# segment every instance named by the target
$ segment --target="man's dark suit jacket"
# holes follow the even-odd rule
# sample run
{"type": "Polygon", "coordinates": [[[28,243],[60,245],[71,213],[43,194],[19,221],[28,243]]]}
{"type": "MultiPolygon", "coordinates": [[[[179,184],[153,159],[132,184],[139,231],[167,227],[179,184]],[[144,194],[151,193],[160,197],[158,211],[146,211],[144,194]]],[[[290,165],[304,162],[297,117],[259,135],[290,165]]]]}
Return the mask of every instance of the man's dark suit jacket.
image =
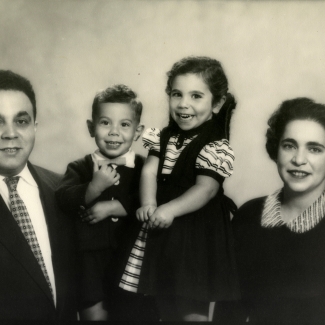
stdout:
{"type": "Polygon", "coordinates": [[[57,298],[57,304],[55,308],[48,285],[40,268],[26,240],[8,208],[0,195],[0,320],[6,319],[23,320],[71,320],[76,319],[75,290],[73,272],[73,253],[74,249],[73,238],[70,233],[71,228],[69,219],[61,212],[56,203],[54,195],[55,188],[60,179],[59,175],[37,166],[28,163],[29,169],[39,187],[40,195],[47,224],[52,253],[52,260],[55,278],[57,298]]]}

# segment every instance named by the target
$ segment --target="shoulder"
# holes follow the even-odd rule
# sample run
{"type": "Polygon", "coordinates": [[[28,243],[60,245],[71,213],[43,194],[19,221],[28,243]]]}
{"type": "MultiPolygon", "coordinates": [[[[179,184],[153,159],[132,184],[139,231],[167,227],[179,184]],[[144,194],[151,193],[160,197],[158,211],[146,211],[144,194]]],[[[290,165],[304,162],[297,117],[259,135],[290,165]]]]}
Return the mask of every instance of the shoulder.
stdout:
{"type": "Polygon", "coordinates": [[[144,164],[145,160],[145,157],[139,154],[135,154],[135,163],[136,167],[137,165],[141,165],[140,166],[144,164]]]}
{"type": "Polygon", "coordinates": [[[93,162],[92,158],[90,154],[89,154],[82,158],[81,158],[69,163],[67,167],[67,172],[78,173],[76,174],[92,173],[93,171],[93,162]]]}
{"type": "Polygon", "coordinates": [[[147,128],[143,134],[142,139],[143,147],[149,150],[155,150],[159,152],[160,148],[160,144],[161,130],[157,128],[149,128],[148,130],[147,128]]]}
{"type": "Polygon", "coordinates": [[[34,165],[30,163],[29,166],[29,168],[33,176],[35,177],[35,173],[38,178],[52,187],[56,187],[62,178],[63,175],[60,174],[49,170],[45,168],[35,165],[34,165]]]}
{"type": "Polygon", "coordinates": [[[232,154],[233,156],[233,150],[229,143],[230,142],[226,139],[222,139],[218,140],[213,140],[204,145],[203,150],[217,152],[217,153],[232,154]]]}
{"type": "Polygon", "coordinates": [[[82,166],[86,166],[93,162],[92,161],[91,154],[90,154],[86,155],[86,156],[69,163],[69,165],[82,166]]]}
{"type": "Polygon", "coordinates": [[[160,138],[161,132],[162,131],[158,128],[148,128],[144,131],[143,136],[143,138],[160,138]]]}
{"type": "Polygon", "coordinates": [[[247,223],[255,222],[259,220],[261,216],[266,198],[266,196],[262,197],[261,197],[250,200],[242,205],[237,211],[233,219],[233,225],[237,225],[247,223]]]}

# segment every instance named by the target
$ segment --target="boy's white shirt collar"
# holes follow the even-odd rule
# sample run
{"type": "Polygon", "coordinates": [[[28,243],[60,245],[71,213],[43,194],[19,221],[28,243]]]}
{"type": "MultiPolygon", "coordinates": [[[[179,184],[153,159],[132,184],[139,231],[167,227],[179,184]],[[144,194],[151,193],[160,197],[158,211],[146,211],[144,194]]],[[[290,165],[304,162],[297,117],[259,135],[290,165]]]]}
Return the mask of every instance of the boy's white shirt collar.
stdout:
{"type": "MultiPolygon", "coordinates": [[[[123,157],[126,159],[126,163],[125,166],[130,168],[134,168],[135,166],[135,153],[130,147],[129,151],[118,157],[123,157]]],[[[93,162],[97,164],[98,161],[108,159],[108,158],[101,154],[98,148],[92,155],[91,153],[91,155],[93,162]]]]}

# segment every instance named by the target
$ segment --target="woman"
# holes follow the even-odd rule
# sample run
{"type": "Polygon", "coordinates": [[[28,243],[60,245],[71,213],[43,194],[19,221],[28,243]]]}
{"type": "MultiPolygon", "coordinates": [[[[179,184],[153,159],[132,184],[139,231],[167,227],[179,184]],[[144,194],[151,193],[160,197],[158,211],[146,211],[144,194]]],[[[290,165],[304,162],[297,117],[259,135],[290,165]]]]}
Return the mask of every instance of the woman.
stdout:
{"type": "Polygon", "coordinates": [[[279,174],[284,184],[283,188],[268,196],[249,201],[240,208],[233,220],[237,259],[242,293],[242,299],[246,321],[262,323],[308,323],[325,322],[325,175],[325,105],[318,104],[306,97],[284,101],[268,121],[267,139],[266,148],[271,159],[276,162],[279,174]]]}

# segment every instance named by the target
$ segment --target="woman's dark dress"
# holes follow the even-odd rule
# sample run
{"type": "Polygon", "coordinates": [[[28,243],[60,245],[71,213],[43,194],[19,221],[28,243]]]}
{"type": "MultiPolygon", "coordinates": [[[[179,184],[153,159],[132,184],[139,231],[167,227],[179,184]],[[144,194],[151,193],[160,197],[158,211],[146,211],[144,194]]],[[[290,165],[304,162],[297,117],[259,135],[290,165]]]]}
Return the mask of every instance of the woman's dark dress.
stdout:
{"type": "Polygon", "coordinates": [[[293,324],[301,323],[312,324],[325,322],[325,217],[315,227],[304,233],[297,233],[290,230],[286,225],[270,228],[261,227],[261,219],[265,198],[258,198],[245,204],[238,210],[232,223],[234,233],[237,262],[239,273],[243,306],[243,321],[249,316],[250,322],[257,322],[263,324],[269,322],[276,324],[280,323],[293,324]]]}

